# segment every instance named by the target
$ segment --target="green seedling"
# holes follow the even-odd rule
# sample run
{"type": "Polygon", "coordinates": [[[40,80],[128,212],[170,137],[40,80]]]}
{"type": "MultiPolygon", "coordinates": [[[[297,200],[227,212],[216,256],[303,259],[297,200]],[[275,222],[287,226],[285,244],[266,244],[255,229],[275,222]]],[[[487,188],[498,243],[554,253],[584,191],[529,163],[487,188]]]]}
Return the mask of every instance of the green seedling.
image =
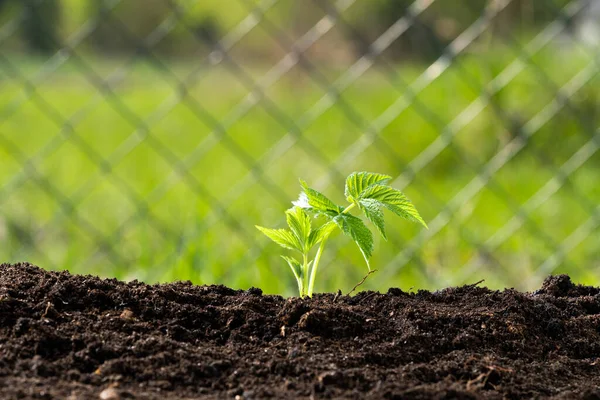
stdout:
{"type": "Polygon", "coordinates": [[[410,200],[400,191],[388,185],[391,177],[383,174],[364,172],[354,172],[346,178],[345,197],[350,204],[345,207],[339,206],[321,193],[309,187],[306,182],[299,180],[303,189],[298,200],[292,202],[293,206],[285,212],[289,229],[273,229],[255,226],[264,234],[283,248],[299,252],[302,256],[301,260],[287,256],[282,256],[291,269],[297,281],[300,297],[312,296],[319,263],[329,236],[338,228],[356,243],[366,262],[369,273],[371,269],[369,261],[373,251],[373,235],[362,219],[349,213],[356,208],[372,223],[386,241],[383,208],[388,210],[403,218],[417,222],[427,228],[426,224],[410,200]],[[320,217],[324,222],[316,229],[312,228],[311,217],[320,217]],[[319,247],[313,260],[308,259],[311,249],[318,244],[319,247]]]}

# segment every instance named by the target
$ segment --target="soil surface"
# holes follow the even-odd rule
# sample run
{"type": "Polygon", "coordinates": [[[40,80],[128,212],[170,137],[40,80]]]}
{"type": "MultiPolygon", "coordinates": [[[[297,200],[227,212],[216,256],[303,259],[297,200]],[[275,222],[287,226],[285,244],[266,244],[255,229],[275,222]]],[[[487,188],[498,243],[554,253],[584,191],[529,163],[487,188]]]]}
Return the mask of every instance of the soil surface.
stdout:
{"type": "Polygon", "coordinates": [[[249,399],[279,398],[476,399],[527,398],[600,399],[600,289],[572,284],[568,276],[549,277],[535,293],[523,293],[512,290],[493,291],[473,285],[430,292],[407,293],[393,288],[386,293],[364,292],[352,297],[323,294],[308,300],[263,295],[259,289],[233,290],[223,286],[197,286],[183,282],[154,285],[51,272],[25,264],[0,265],[0,399],[153,399],[210,398],[249,399]]]}

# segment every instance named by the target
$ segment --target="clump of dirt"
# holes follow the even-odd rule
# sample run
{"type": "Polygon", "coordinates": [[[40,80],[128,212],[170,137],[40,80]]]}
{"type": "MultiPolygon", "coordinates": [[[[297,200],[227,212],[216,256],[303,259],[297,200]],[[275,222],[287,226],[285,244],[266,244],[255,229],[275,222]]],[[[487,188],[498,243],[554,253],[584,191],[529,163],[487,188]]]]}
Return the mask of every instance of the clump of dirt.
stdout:
{"type": "Polygon", "coordinates": [[[494,291],[472,285],[433,292],[408,293],[392,288],[385,294],[365,291],[353,297],[324,294],[305,300],[262,295],[260,289],[233,290],[223,286],[197,286],[184,282],[155,285],[45,271],[30,264],[0,265],[0,399],[74,399],[287,398],[478,399],[549,397],[600,399],[600,289],[572,284],[568,276],[549,277],[535,293],[523,293],[512,290],[494,291]]]}

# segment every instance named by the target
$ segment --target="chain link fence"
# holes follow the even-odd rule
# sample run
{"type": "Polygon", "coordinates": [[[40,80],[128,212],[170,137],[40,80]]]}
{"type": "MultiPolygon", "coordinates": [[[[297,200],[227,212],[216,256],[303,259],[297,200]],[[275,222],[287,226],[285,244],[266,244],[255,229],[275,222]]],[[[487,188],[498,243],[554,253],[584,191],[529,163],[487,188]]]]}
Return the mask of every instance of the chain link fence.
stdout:
{"type": "MultiPolygon", "coordinates": [[[[24,260],[49,268],[151,281],[189,279],[198,283],[222,283],[235,287],[261,286],[268,292],[293,293],[294,283],[276,249],[253,225],[277,226],[299,191],[298,177],[341,202],[345,175],[356,170],[378,171],[397,177],[392,184],[408,194],[429,224],[429,230],[390,218],[389,242],[376,244],[375,269],[364,287],[381,290],[390,286],[435,288],[485,279],[488,286],[532,289],[549,273],[564,272],[581,281],[599,283],[600,117],[600,3],[594,0],[384,1],[355,0],[291,2],[281,0],[213,2],[163,0],[29,1],[1,0],[0,13],[0,259],[10,262],[24,260]]],[[[359,251],[342,238],[324,256],[317,291],[351,288],[365,273],[359,251]]]]}

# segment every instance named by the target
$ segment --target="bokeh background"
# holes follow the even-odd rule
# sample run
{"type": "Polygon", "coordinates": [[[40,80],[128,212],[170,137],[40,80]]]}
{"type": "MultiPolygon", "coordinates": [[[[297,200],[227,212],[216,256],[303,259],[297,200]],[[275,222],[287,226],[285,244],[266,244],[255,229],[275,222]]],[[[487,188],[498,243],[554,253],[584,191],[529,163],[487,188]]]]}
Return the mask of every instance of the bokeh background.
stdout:
{"type": "MultiPolygon", "coordinates": [[[[298,177],[342,204],[344,179],[351,171],[375,171],[395,176],[392,185],[407,193],[431,227],[427,230],[388,214],[389,242],[377,241],[372,265],[378,270],[362,288],[385,291],[390,286],[433,289],[485,279],[486,286],[534,289],[548,273],[568,273],[578,282],[600,284],[600,77],[600,0],[263,0],[0,0],[0,261],[30,261],[46,268],[152,282],[188,279],[199,284],[221,283],[235,288],[260,287],[267,293],[295,294],[295,283],[277,248],[253,226],[283,227],[283,212],[299,194],[298,177]]],[[[341,235],[331,240],[320,267],[316,291],[348,290],[367,273],[358,249],[341,235]]]]}

